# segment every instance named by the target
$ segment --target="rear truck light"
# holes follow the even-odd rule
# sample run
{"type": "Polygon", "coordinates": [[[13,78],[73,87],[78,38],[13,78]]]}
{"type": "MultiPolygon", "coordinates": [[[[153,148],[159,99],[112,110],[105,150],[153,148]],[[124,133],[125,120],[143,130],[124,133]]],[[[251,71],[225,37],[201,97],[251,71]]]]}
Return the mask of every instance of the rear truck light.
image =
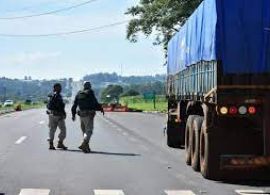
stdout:
{"type": "Polygon", "coordinates": [[[248,111],[246,106],[240,106],[238,110],[239,114],[243,115],[247,114],[247,110],[248,111]]]}
{"type": "Polygon", "coordinates": [[[224,115],[228,114],[228,108],[224,106],[220,108],[220,112],[223,116],[224,115]]]}
{"type": "Polygon", "coordinates": [[[255,107],[254,106],[250,106],[248,109],[249,114],[253,115],[256,114],[256,110],[257,111],[255,107]]]}
{"type": "Polygon", "coordinates": [[[233,106],[229,108],[229,114],[233,114],[231,115],[237,114],[238,110],[237,107],[233,106]]]}

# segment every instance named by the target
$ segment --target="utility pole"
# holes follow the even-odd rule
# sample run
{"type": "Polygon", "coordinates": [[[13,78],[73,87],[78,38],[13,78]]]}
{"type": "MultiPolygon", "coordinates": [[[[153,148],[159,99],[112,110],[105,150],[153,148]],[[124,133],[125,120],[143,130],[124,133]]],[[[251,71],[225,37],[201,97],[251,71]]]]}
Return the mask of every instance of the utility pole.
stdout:
{"type": "Polygon", "coordinates": [[[123,67],[121,63],[120,68],[120,74],[118,74],[118,83],[121,83],[122,82],[121,78],[123,73],[123,67]]]}
{"type": "Polygon", "coordinates": [[[4,97],[4,101],[6,101],[6,92],[7,90],[5,86],[3,88],[4,97]]]}
{"type": "Polygon", "coordinates": [[[156,93],[157,92],[153,91],[153,99],[154,109],[156,109],[156,93]]]}

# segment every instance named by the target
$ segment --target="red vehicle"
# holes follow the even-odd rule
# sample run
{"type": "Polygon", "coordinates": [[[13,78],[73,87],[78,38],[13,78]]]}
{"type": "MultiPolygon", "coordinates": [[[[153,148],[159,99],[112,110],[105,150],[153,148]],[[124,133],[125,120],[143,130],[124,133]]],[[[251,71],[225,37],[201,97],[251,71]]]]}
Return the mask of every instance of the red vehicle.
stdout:
{"type": "Polygon", "coordinates": [[[128,112],[129,110],[127,106],[123,106],[120,104],[103,104],[102,106],[105,112],[128,112]]]}

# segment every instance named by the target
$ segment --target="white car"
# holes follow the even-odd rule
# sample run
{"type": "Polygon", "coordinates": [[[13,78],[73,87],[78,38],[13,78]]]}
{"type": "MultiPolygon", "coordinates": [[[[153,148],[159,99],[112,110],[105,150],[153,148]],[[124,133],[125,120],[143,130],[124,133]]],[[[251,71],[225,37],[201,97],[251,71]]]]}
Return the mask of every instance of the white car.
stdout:
{"type": "Polygon", "coordinates": [[[10,107],[14,105],[14,101],[12,100],[6,100],[3,105],[5,107],[10,107]]]}

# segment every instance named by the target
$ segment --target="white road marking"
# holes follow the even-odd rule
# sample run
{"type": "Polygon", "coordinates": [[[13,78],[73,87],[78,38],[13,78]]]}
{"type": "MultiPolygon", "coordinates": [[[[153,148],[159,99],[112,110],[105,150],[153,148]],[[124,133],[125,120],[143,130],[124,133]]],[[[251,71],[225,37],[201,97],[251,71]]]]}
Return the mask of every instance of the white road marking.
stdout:
{"type": "Polygon", "coordinates": [[[120,128],[116,128],[117,131],[122,132],[122,129],[120,128]]]}
{"type": "Polygon", "coordinates": [[[107,123],[111,125],[114,125],[111,121],[107,120],[106,121],[107,123]]]}
{"type": "Polygon", "coordinates": [[[124,132],[123,133],[124,136],[128,136],[128,133],[124,132]]]}
{"type": "Polygon", "coordinates": [[[191,191],[185,190],[171,191],[168,190],[164,192],[168,195],[196,195],[191,191]]]}
{"type": "Polygon", "coordinates": [[[142,145],[140,145],[140,148],[146,151],[150,151],[149,150],[146,146],[142,145]]]}
{"type": "Polygon", "coordinates": [[[49,195],[50,191],[49,189],[21,189],[20,194],[18,195],[49,195]]]}
{"type": "Polygon", "coordinates": [[[106,123],[110,125],[114,124],[110,121],[106,119],[106,123]]]}
{"type": "Polygon", "coordinates": [[[137,140],[136,139],[131,137],[131,138],[128,139],[132,142],[137,142],[137,140]]]}
{"type": "Polygon", "coordinates": [[[45,121],[40,121],[39,124],[41,125],[45,124],[45,121]]]}
{"type": "Polygon", "coordinates": [[[236,193],[242,195],[269,195],[270,193],[267,193],[262,190],[235,190],[236,193]]]}
{"type": "Polygon", "coordinates": [[[94,194],[97,195],[124,195],[124,192],[121,190],[94,190],[94,194]]]}
{"type": "Polygon", "coordinates": [[[25,136],[23,136],[19,138],[15,143],[16,145],[17,143],[17,145],[22,143],[27,137],[25,136]]]}

